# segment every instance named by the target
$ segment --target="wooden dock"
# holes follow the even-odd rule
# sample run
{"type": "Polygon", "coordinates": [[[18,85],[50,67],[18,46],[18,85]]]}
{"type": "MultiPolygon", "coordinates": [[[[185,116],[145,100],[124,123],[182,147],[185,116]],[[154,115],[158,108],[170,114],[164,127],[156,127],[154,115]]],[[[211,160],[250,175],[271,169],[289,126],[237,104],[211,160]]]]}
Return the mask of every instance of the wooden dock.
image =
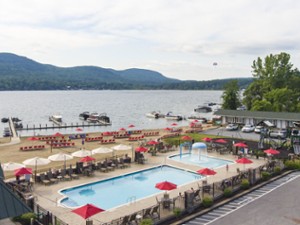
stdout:
{"type": "Polygon", "coordinates": [[[26,130],[39,130],[56,129],[64,129],[68,128],[89,127],[108,126],[112,125],[110,124],[112,123],[107,123],[100,121],[97,123],[83,123],[85,122],[79,123],[73,123],[69,124],[63,123],[57,124],[53,123],[52,125],[47,124],[43,125],[42,124],[36,125],[33,124],[31,127],[27,125],[22,128],[17,128],[15,129],[19,131],[26,130]]]}

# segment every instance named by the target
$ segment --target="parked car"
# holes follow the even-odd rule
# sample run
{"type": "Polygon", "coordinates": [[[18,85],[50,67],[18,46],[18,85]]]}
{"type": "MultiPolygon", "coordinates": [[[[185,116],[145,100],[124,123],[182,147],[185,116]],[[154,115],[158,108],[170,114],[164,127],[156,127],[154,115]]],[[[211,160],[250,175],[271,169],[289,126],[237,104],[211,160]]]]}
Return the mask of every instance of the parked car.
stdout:
{"type": "Polygon", "coordinates": [[[287,130],[282,129],[280,130],[271,130],[269,133],[269,137],[274,138],[278,138],[285,139],[287,136],[287,130]]]}
{"type": "Polygon", "coordinates": [[[263,128],[263,126],[256,126],[254,130],[255,133],[261,133],[261,131],[263,128]]]}
{"type": "Polygon", "coordinates": [[[238,130],[238,125],[236,124],[229,124],[226,126],[226,130],[231,131],[238,130]]]}
{"type": "Polygon", "coordinates": [[[250,132],[253,132],[255,128],[254,126],[255,125],[247,124],[244,126],[243,127],[241,130],[243,132],[248,132],[246,133],[250,132]]]}

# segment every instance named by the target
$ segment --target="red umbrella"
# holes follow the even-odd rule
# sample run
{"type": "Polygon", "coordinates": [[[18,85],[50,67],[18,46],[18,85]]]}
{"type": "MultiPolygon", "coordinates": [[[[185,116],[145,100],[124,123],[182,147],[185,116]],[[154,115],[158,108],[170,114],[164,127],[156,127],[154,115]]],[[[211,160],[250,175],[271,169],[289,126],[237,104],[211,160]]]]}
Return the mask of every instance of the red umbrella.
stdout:
{"type": "Polygon", "coordinates": [[[148,141],[147,144],[150,145],[155,145],[159,144],[159,142],[152,140],[150,141],[148,141]]]}
{"type": "Polygon", "coordinates": [[[169,131],[173,130],[172,129],[172,128],[167,127],[165,128],[164,129],[164,130],[169,131]]]}
{"type": "Polygon", "coordinates": [[[208,142],[212,141],[212,138],[206,137],[205,136],[202,140],[206,142],[208,142]]]}
{"type": "Polygon", "coordinates": [[[161,190],[167,190],[165,191],[169,190],[172,190],[177,188],[177,185],[173,183],[166,181],[158,183],[154,186],[157,188],[161,190]]]}
{"type": "Polygon", "coordinates": [[[112,134],[113,133],[107,131],[102,133],[104,136],[111,136],[112,134]]]}
{"type": "Polygon", "coordinates": [[[32,174],[32,169],[31,168],[27,168],[24,167],[14,170],[14,175],[17,176],[21,176],[27,174],[32,174]]]}
{"type": "Polygon", "coordinates": [[[208,168],[203,168],[205,169],[201,169],[196,172],[198,173],[205,176],[211,175],[215,175],[217,173],[215,171],[208,168]]]}
{"type": "Polygon", "coordinates": [[[92,157],[88,156],[82,158],[81,157],[80,162],[86,162],[95,161],[96,159],[92,157]]]}
{"type": "Polygon", "coordinates": [[[30,137],[28,138],[27,139],[27,140],[34,141],[39,140],[39,138],[37,137],[30,137]]]}
{"type": "Polygon", "coordinates": [[[132,124],[131,123],[128,127],[128,128],[132,128],[136,126],[132,124]]]}
{"type": "Polygon", "coordinates": [[[52,136],[56,137],[60,137],[64,136],[64,135],[58,132],[52,135],[52,136]]]}
{"type": "Polygon", "coordinates": [[[83,129],[81,128],[76,128],[76,131],[83,131],[83,129]]]}
{"type": "Polygon", "coordinates": [[[242,147],[243,148],[248,147],[248,145],[244,143],[240,142],[233,145],[236,147],[242,147]]]}
{"type": "Polygon", "coordinates": [[[215,143],[226,144],[228,142],[226,140],[222,139],[218,139],[214,141],[215,143]]]}
{"type": "Polygon", "coordinates": [[[182,136],[181,139],[186,141],[190,141],[194,139],[193,138],[189,136],[182,136]]]}
{"type": "Polygon", "coordinates": [[[200,121],[196,119],[192,121],[194,122],[192,123],[198,123],[200,121]]]}
{"type": "Polygon", "coordinates": [[[172,123],[171,126],[177,126],[179,124],[175,123],[172,123]]]}
{"type": "Polygon", "coordinates": [[[236,162],[242,164],[250,164],[254,162],[247,158],[239,158],[241,159],[237,159],[236,162]]]}
{"type": "Polygon", "coordinates": [[[118,129],[121,131],[126,131],[126,129],[122,127],[123,128],[118,129]]]}
{"type": "Polygon", "coordinates": [[[86,219],[98,213],[105,211],[105,210],[102,209],[95,206],[91,204],[87,204],[81,207],[71,211],[71,212],[75,213],[79,215],[85,219],[86,219]]]}
{"type": "Polygon", "coordinates": [[[273,155],[280,154],[280,151],[270,148],[271,149],[264,150],[265,153],[273,155]]]}
{"type": "Polygon", "coordinates": [[[138,152],[147,152],[148,150],[149,149],[142,146],[140,146],[136,148],[135,151],[138,152]]]}

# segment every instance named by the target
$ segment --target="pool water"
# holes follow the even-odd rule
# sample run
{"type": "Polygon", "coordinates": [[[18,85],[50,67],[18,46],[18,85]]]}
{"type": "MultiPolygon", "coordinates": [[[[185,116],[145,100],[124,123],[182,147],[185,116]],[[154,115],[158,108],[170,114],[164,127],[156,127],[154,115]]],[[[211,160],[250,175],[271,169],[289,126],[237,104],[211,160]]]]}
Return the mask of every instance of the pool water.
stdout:
{"type": "Polygon", "coordinates": [[[202,166],[200,167],[204,167],[211,168],[211,169],[220,167],[235,163],[234,162],[234,161],[227,160],[211,157],[205,155],[201,155],[199,158],[199,154],[194,154],[184,153],[186,154],[182,154],[182,156],[178,155],[170,156],[169,158],[173,160],[188,164],[192,164],[202,166]]]}
{"type": "Polygon", "coordinates": [[[93,204],[101,208],[106,210],[143,198],[165,191],[155,188],[156,183],[167,181],[177,184],[177,186],[189,183],[202,178],[202,176],[198,174],[169,166],[160,166],[128,174],[101,181],[66,189],[59,191],[67,197],[59,201],[62,205],[70,208],[84,205],[88,203],[93,204]]]}

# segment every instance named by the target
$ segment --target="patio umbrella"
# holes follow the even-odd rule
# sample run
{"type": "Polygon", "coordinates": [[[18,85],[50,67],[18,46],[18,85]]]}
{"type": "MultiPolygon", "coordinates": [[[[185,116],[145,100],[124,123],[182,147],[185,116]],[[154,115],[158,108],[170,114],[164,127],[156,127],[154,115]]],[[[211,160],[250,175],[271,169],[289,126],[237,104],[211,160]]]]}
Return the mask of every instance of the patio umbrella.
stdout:
{"type": "Polygon", "coordinates": [[[280,154],[280,151],[279,151],[271,148],[263,151],[266,153],[272,155],[280,154]]]}
{"type": "Polygon", "coordinates": [[[88,156],[86,156],[82,158],[81,157],[80,162],[89,162],[97,160],[96,159],[92,157],[88,156]]]}
{"type": "Polygon", "coordinates": [[[40,139],[37,137],[30,137],[28,138],[27,139],[27,140],[34,141],[36,141],[40,139]]]}
{"type": "Polygon", "coordinates": [[[102,147],[95,149],[92,150],[92,154],[104,154],[113,152],[113,149],[109,148],[102,147]]]}
{"type": "Polygon", "coordinates": [[[244,164],[244,171],[245,169],[245,164],[250,164],[254,162],[247,158],[241,158],[236,160],[237,163],[244,164]]]}
{"type": "Polygon", "coordinates": [[[35,178],[36,176],[37,170],[37,166],[40,165],[46,165],[50,163],[51,161],[49,159],[45,158],[37,157],[33,157],[35,158],[26,159],[28,160],[23,161],[23,164],[27,165],[31,165],[35,166],[35,178]]]}
{"type": "Polygon", "coordinates": [[[132,124],[131,124],[127,127],[130,128],[134,128],[136,126],[132,124]]]}
{"type": "Polygon", "coordinates": [[[123,128],[118,129],[121,131],[126,131],[126,129],[122,127],[123,128]]]}
{"type": "Polygon", "coordinates": [[[149,149],[142,146],[140,146],[136,148],[135,151],[138,152],[147,152],[148,150],[149,149]]]}
{"type": "Polygon", "coordinates": [[[248,145],[244,143],[240,142],[239,143],[235,143],[234,146],[237,147],[245,148],[249,146],[248,145]]]}
{"type": "Polygon", "coordinates": [[[172,123],[171,126],[177,126],[179,124],[175,123],[172,123]]]}
{"type": "Polygon", "coordinates": [[[49,160],[54,161],[64,161],[64,168],[66,168],[66,161],[69,160],[73,159],[73,156],[68,154],[62,153],[57,153],[59,154],[55,154],[48,157],[49,160]]]}
{"type": "Polygon", "coordinates": [[[169,131],[173,130],[172,129],[172,128],[167,127],[165,128],[164,129],[164,130],[169,131]]]}
{"type": "Polygon", "coordinates": [[[58,132],[52,135],[52,136],[56,137],[60,137],[64,136],[64,135],[58,132]]]}
{"type": "Polygon", "coordinates": [[[197,171],[197,173],[202,175],[205,176],[214,175],[217,173],[213,170],[208,168],[203,168],[205,169],[201,169],[197,171]]]}
{"type": "Polygon", "coordinates": [[[193,140],[193,138],[189,136],[183,136],[182,135],[181,140],[189,141],[193,140]]]}
{"type": "Polygon", "coordinates": [[[76,127],[76,131],[81,132],[79,131],[83,131],[83,129],[78,127],[77,129],[76,127]]]}
{"type": "Polygon", "coordinates": [[[206,137],[205,137],[201,139],[204,140],[202,141],[208,142],[212,141],[212,138],[206,137]]]}
{"type": "Polygon", "coordinates": [[[112,149],[117,151],[128,150],[132,149],[132,147],[127,145],[122,144],[112,147],[112,149]]]}
{"type": "Polygon", "coordinates": [[[85,219],[87,219],[92,216],[98,213],[105,211],[105,210],[102,209],[97,207],[92,204],[87,204],[79,208],[72,210],[71,212],[75,213],[80,216],[84,218],[85,219]]]}
{"type": "Polygon", "coordinates": [[[25,165],[23,164],[13,162],[10,162],[2,164],[2,167],[4,171],[13,171],[20,168],[25,167],[25,165]]]}
{"type": "Polygon", "coordinates": [[[31,168],[27,168],[23,167],[18,169],[17,168],[14,172],[14,175],[17,176],[21,176],[27,174],[32,174],[32,169],[31,168]]]}
{"type": "Polygon", "coordinates": [[[75,157],[80,157],[81,158],[87,156],[91,156],[92,155],[91,151],[83,149],[80,150],[72,153],[71,155],[75,157]]]}
{"type": "Polygon", "coordinates": [[[159,142],[152,140],[150,141],[148,141],[147,144],[150,145],[155,145],[159,144],[159,142]]]}
{"type": "Polygon", "coordinates": [[[228,142],[226,140],[222,139],[218,139],[213,142],[221,144],[226,144],[228,142]]]}
{"type": "Polygon", "coordinates": [[[177,187],[177,185],[173,183],[166,181],[158,183],[154,186],[157,188],[161,190],[167,190],[165,191],[176,189],[177,187]]]}

